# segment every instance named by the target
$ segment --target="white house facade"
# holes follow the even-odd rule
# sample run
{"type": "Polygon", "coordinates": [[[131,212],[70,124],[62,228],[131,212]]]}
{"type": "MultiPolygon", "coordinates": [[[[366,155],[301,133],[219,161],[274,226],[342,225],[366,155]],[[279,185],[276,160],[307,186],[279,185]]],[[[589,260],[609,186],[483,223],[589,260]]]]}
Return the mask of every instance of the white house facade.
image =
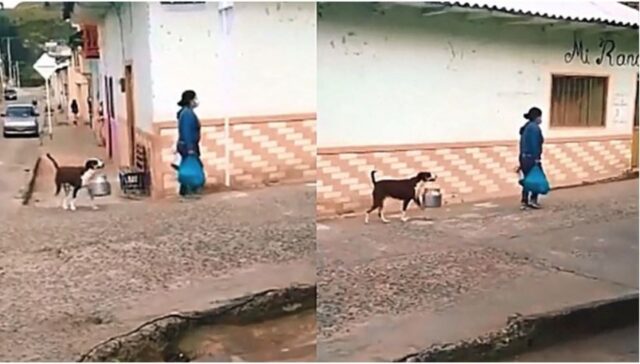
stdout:
{"type": "Polygon", "coordinates": [[[613,2],[618,18],[606,21],[570,19],[571,14],[536,14],[525,9],[490,10],[479,6],[461,6],[451,3],[412,4],[326,3],[319,6],[318,43],[318,102],[321,118],[317,131],[318,153],[318,214],[323,215],[350,213],[369,206],[371,189],[369,172],[375,169],[385,176],[403,178],[425,169],[436,172],[447,202],[476,200],[518,193],[516,173],[518,130],[524,122],[523,115],[531,106],[543,109],[543,132],[545,136],[544,166],[554,187],[615,176],[630,168],[632,135],[637,114],[638,37],[638,11],[613,2]]]}
{"type": "Polygon", "coordinates": [[[200,102],[197,112],[202,125],[202,157],[206,167],[209,183],[248,187],[276,181],[315,179],[316,38],[316,9],[314,3],[227,3],[199,2],[185,3],[144,2],[103,4],[98,10],[95,5],[79,3],[74,10],[77,21],[98,24],[100,51],[100,83],[106,97],[103,101],[110,120],[108,126],[114,156],[123,166],[133,161],[134,144],[144,144],[149,152],[154,188],[157,193],[174,190],[175,172],[170,168],[177,132],[177,103],[182,92],[190,89],[196,91],[200,102]]]}

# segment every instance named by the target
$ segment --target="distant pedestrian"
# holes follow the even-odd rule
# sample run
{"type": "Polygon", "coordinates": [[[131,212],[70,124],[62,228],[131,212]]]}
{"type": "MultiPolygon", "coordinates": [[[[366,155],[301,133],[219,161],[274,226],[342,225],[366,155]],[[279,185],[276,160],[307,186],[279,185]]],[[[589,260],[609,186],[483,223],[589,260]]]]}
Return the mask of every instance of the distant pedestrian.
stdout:
{"type": "Polygon", "coordinates": [[[106,136],[107,132],[105,129],[105,125],[104,110],[103,102],[99,100],[98,108],[97,113],[98,113],[98,117],[97,119],[98,125],[96,128],[98,135],[99,146],[103,147],[106,146],[106,141],[105,134],[106,136]]]}
{"type": "MultiPolygon", "coordinates": [[[[201,126],[198,118],[194,111],[199,104],[195,91],[189,90],[182,92],[181,99],[178,103],[180,109],[177,114],[178,122],[178,139],[176,149],[181,158],[181,168],[187,157],[195,157],[199,164],[200,172],[204,173],[203,171],[204,167],[200,158],[200,151],[199,144],[201,136],[201,126]]],[[[179,194],[184,197],[195,195],[198,191],[191,186],[183,184],[180,184],[179,194]]]]}
{"type": "MultiPolygon", "coordinates": [[[[523,115],[527,121],[520,129],[519,158],[519,170],[522,174],[523,180],[537,164],[541,169],[541,157],[544,140],[540,126],[542,119],[542,111],[536,107],[532,107],[527,113],[523,115]]],[[[538,194],[527,190],[523,185],[521,201],[521,208],[524,209],[528,208],[539,209],[538,194]]]]}
{"type": "Polygon", "coordinates": [[[90,122],[94,121],[93,120],[93,116],[94,112],[93,107],[93,101],[91,97],[87,97],[87,103],[89,118],[90,122]]]}
{"type": "Polygon", "coordinates": [[[73,116],[73,124],[76,125],[77,125],[78,121],[78,117],[79,109],[77,101],[74,98],[71,103],[71,109],[73,116]]]}

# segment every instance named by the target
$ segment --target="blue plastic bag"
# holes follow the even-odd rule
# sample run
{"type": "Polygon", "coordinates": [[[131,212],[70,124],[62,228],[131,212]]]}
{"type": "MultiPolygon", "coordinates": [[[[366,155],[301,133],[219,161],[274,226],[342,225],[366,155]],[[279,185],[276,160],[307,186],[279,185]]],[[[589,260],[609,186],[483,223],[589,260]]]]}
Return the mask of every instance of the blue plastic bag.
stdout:
{"type": "Polygon", "coordinates": [[[550,185],[544,172],[539,165],[535,165],[529,172],[521,182],[522,186],[527,190],[534,193],[543,195],[547,194],[550,190],[550,185]]]}
{"type": "Polygon", "coordinates": [[[205,177],[203,168],[200,160],[198,156],[194,155],[188,155],[181,160],[178,170],[178,182],[182,185],[184,185],[192,189],[197,189],[203,187],[205,183],[205,177]]]}

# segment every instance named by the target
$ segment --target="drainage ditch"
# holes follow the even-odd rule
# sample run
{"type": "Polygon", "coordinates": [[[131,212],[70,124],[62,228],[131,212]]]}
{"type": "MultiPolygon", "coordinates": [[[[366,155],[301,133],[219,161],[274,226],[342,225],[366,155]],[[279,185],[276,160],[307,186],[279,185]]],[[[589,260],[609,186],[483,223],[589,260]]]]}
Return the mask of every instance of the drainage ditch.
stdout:
{"type": "Polygon", "coordinates": [[[514,357],[512,361],[519,362],[638,362],[638,324],[607,331],[595,335],[579,336],[574,339],[541,349],[527,352],[514,357]]]}
{"type": "Polygon", "coordinates": [[[316,285],[300,285],[281,289],[269,290],[224,302],[209,310],[185,313],[171,314],[152,320],[129,332],[100,343],[79,358],[81,362],[135,362],[156,361],[173,362],[206,361],[210,362],[251,361],[314,361],[316,356],[316,323],[315,319],[316,295],[316,285]]]}
{"type": "MultiPolygon", "coordinates": [[[[610,300],[604,300],[537,315],[525,316],[515,316],[509,319],[506,326],[500,330],[488,333],[479,337],[454,343],[438,344],[416,353],[406,356],[396,361],[417,362],[468,362],[491,361],[545,361],[541,358],[553,361],[578,361],[575,357],[563,356],[569,349],[602,343],[611,345],[611,341],[621,337],[622,333],[632,332],[638,325],[638,293],[610,300]]],[[[621,354],[624,357],[633,356],[637,359],[637,347],[630,344],[622,349],[623,353],[612,352],[610,356],[621,354]]],[[[635,334],[636,343],[638,333],[636,328],[635,334]]],[[[600,353],[607,357],[606,350],[600,353]]]]}

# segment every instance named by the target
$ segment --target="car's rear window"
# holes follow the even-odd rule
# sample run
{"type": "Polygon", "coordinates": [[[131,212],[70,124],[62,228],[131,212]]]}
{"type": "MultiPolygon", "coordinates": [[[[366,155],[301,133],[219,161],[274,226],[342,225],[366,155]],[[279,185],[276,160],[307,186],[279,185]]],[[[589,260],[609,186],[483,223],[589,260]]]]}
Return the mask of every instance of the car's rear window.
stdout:
{"type": "Polygon", "coordinates": [[[28,107],[24,106],[26,107],[11,107],[7,108],[6,115],[9,117],[29,117],[34,116],[33,108],[32,107],[28,107]]]}

